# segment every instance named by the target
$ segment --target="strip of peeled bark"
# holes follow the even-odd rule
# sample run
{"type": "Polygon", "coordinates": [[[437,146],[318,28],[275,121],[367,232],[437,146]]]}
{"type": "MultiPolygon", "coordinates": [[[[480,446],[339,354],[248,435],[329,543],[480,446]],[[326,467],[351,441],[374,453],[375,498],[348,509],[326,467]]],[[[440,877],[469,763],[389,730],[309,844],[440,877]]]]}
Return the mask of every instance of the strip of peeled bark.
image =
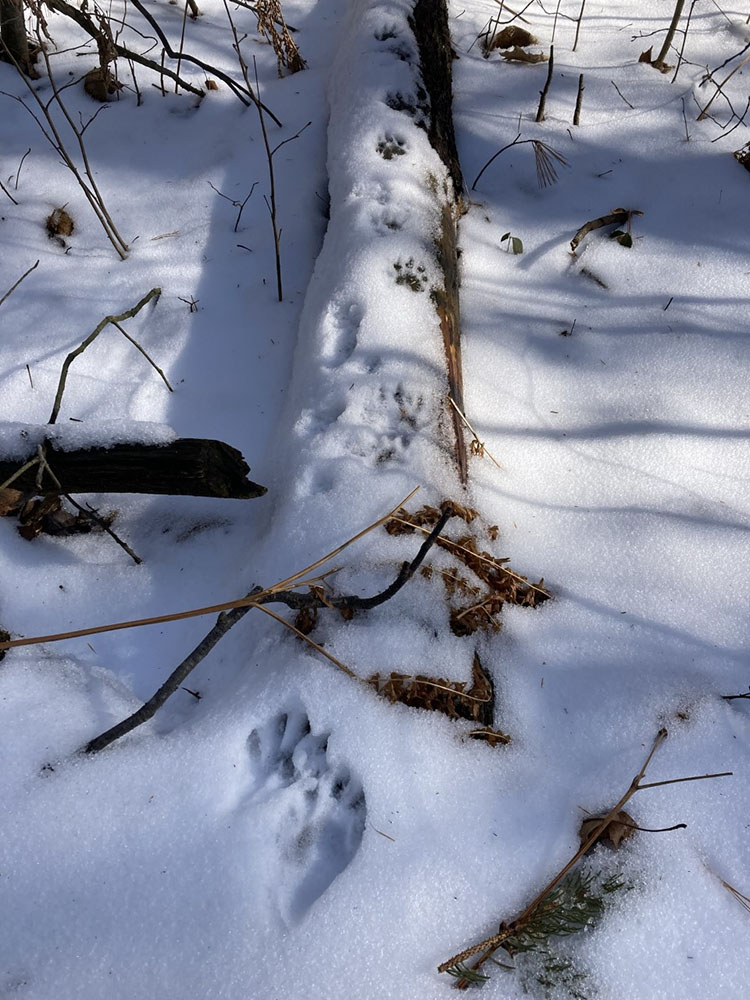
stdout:
{"type": "MultiPolygon", "coordinates": [[[[463,179],[456,146],[452,110],[452,50],[446,0],[417,0],[410,23],[418,46],[421,76],[430,100],[430,109],[427,129],[430,142],[445,166],[452,181],[453,189],[437,192],[443,200],[440,231],[436,241],[437,261],[444,279],[442,288],[433,290],[432,296],[438,314],[446,355],[450,396],[460,411],[464,412],[460,325],[457,220],[461,213],[463,179]]],[[[455,408],[449,406],[455,441],[455,457],[461,482],[465,486],[468,476],[468,460],[462,420],[455,408]]]]}

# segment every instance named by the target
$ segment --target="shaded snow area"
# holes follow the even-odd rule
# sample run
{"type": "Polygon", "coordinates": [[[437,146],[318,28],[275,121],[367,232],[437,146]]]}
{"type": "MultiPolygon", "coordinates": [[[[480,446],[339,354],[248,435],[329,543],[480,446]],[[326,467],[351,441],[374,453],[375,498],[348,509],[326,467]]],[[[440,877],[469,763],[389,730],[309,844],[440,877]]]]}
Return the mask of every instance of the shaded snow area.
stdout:
{"type": "MultiPolygon", "coordinates": [[[[229,4],[250,79],[282,126],[265,117],[274,166],[283,284],[278,302],[267,160],[257,109],[240,103],[220,73],[244,86],[224,5],[206,0],[201,18],[185,20],[184,50],[215,70],[182,61],[179,74],[196,87],[219,81],[201,100],[137,66],[139,97],[123,59],[117,69],[125,88],[83,132],[94,179],[131,252],[120,261],[75,181],[16,96],[40,113],[15,69],[0,62],[0,180],[17,205],[0,189],[0,296],[38,259],[39,264],[0,306],[0,460],[27,461],[45,439],[59,450],[194,437],[221,439],[241,451],[267,494],[253,501],[110,494],[75,498],[105,514],[142,561],[137,564],[103,531],[21,538],[16,517],[0,517],[0,626],[14,638],[45,635],[227,602],[303,570],[332,594],[378,594],[416,554],[422,536],[373,530],[318,568],[316,561],[403,502],[410,512],[451,499],[479,511],[476,522],[448,521],[447,538],[467,537],[554,596],[537,607],[506,604],[468,636],[451,629],[452,589],[475,583],[469,569],[438,547],[396,597],[349,620],[324,607],[310,636],[338,665],[254,608],[229,632],[150,721],[96,755],[77,751],[146,701],[214,624],[205,616],[9,649],[0,665],[0,997],[29,999],[434,1000],[457,985],[436,967],[516,918],[576,853],[583,819],[606,816],[637,775],[662,727],[670,734],[651,759],[644,783],[732,771],[732,776],[641,789],[624,806],[636,826],[670,832],[633,832],[616,848],[599,842],[579,868],[595,888],[612,879],[599,920],[524,954],[498,950],[481,968],[487,1000],[694,1000],[746,998],[750,942],[749,830],[750,699],[721,697],[749,691],[750,472],[747,344],[750,333],[750,174],[730,155],[747,141],[748,63],[736,70],[700,122],[697,115],[717,90],[705,73],[721,82],[746,56],[748,11],[697,0],[681,20],[664,74],[637,57],[663,43],[672,3],[586,3],[574,53],[579,1],[523,7],[522,20],[488,0],[450,4],[455,132],[465,183],[459,226],[464,404],[476,437],[465,489],[455,468],[444,344],[432,295],[444,282],[435,248],[448,172],[429,142],[411,0],[288,0],[283,9],[308,68],[283,77],[250,9],[229,4]],[[387,700],[357,678],[424,675],[470,686],[477,661],[495,684],[493,727],[511,737],[505,746],[470,738],[474,722],[387,700]],[[535,35],[525,52],[555,55],[545,121],[534,122],[548,63],[508,61],[478,37],[495,16],[535,35]],[[56,424],[48,426],[64,360],[107,317],[129,311],[154,287],[162,294],[121,325],[148,358],[111,323],[71,364],[56,424]],[[580,226],[620,209],[631,211],[628,248],[600,227],[569,248],[580,226]],[[530,139],[551,147],[557,182],[540,187],[530,139]],[[74,232],[49,239],[45,220],[64,205],[74,232]],[[571,124],[580,73],[585,78],[580,126],[571,124]]],[[[97,63],[96,48],[67,17],[49,12],[48,61],[72,119],[85,124],[99,108],[77,81],[97,63]]],[[[129,4],[120,42],[144,53],[154,32],[129,4]]],[[[176,50],[183,27],[182,7],[148,3],[176,50]]],[[[44,103],[54,97],[43,61],[34,88],[44,103]]],[[[52,99],[61,135],[77,157],[76,141],[52,99]]]]}

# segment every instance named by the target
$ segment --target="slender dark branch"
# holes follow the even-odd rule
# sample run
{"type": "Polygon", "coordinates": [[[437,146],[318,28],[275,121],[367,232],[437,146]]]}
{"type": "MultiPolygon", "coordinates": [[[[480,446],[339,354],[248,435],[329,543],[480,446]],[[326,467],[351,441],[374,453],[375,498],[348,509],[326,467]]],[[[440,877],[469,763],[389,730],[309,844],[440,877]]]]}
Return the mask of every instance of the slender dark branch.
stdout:
{"type": "Polygon", "coordinates": [[[548,64],[548,74],[543,88],[540,94],[540,100],[535,121],[539,123],[545,120],[546,99],[552,82],[554,63],[554,46],[550,45],[549,59],[548,64]]]}
{"type": "Polygon", "coordinates": [[[3,183],[0,180],[0,189],[11,201],[14,205],[18,206],[18,203],[14,197],[10,193],[3,183]]]}
{"type": "Polygon", "coordinates": [[[534,140],[520,140],[520,131],[511,143],[507,144],[495,153],[485,164],[481,169],[475,178],[470,188],[474,190],[481,177],[486,170],[494,161],[498,156],[506,150],[517,144],[522,144],[531,142],[534,140]]]}
{"type": "Polygon", "coordinates": [[[151,719],[172,694],[180,688],[189,674],[211,651],[221,638],[255,606],[271,603],[283,603],[292,608],[311,607],[328,607],[351,610],[369,610],[389,600],[409,581],[421,564],[447,522],[454,514],[452,507],[447,504],[441,517],[420,548],[412,562],[403,564],[395,581],[382,592],[369,598],[350,596],[323,600],[315,595],[302,595],[287,591],[265,592],[258,586],[246,596],[249,603],[255,593],[259,595],[258,601],[220,613],[214,626],[194,649],[177,667],[152,697],[132,715],[92,740],[84,748],[84,753],[96,753],[151,719]],[[307,597],[305,603],[299,603],[298,599],[307,597]]]}
{"type": "Polygon", "coordinates": [[[29,268],[11,287],[0,299],[0,306],[6,300],[21,283],[39,264],[41,260],[37,259],[36,263],[29,268]]]}
{"type": "MultiPolygon", "coordinates": [[[[217,68],[189,54],[183,52],[181,56],[182,62],[188,62],[198,66],[206,72],[214,75],[225,82],[240,99],[247,105],[247,97],[254,104],[263,110],[280,128],[282,124],[272,111],[260,102],[259,98],[249,89],[243,89],[229,76],[217,68]]],[[[147,21],[156,33],[165,51],[170,58],[177,59],[179,54],[172,48],[158,23],[139,0],[131,0],[132,4],[147,21]]]]}
{"type": "Polygon", "coordinates": [[[744,693],[731,695],[722,696],[722,700],[725,700],[750,699],[750,690],[744,693]]]}
{"type": "MultiPolygon", "coordinates": [[[[64,0],[45,0],[47,6],[74,21],[88,34],[97,41],[101,36],[101,31],[97,24],[83,11],[68,3],[64,0]]],[[[117,42],[112,41],[112,45],[117,55],[127,60],[137,63],[158,73],[162,71],[158,63],[125,47],[117,42]]],[[[172,79],[186,90],[198,96],[203,96],[204,91],[192,85],[171,70],[164,68],[163,73],[172,79]]]]}

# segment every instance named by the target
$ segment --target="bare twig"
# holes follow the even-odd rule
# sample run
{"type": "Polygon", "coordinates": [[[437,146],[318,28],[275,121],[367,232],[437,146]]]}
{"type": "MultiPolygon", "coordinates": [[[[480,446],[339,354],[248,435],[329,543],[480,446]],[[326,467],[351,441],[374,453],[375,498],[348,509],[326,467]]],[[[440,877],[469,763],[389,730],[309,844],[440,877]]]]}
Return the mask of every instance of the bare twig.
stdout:
{"type": "MultiPolygon", "coordinates": [[[[532,919],[537,908],[566,875],[593,846],[630,799],[641,789],[663,783],[642,783],[646,771],[655,753],[667,736],[667,729],[661,729],[657,735],[650,751],[642,767],[622,797],[598,823],[573,856],[568,862],[522,912],[519,916],[509,923],[502,922],[499,932],[479,943],[453,956],[438,967],[438,972],[446,972],[476,955],[480,955],[477,961],[470,967],[472,971],[479,969],[507,939],[519,933],[532,919]]],[[[705,775],[700,777],[715,777],[728,775],[732,772],[726,772],[719,775],[705,775]]],[[[464,988],[468,984],[466,980],[459,980],[457,985],[464,988]]],[[[688,778],[679,780],[696,780],[688,778]]]]}
{"type": "Polygon", "coordinates": [[[163,371],[153,360],[145,350],[121,325],[116,319],[111,319],[112,323],[122,334],[144,357],[159,375],[170,392],[175,391],[163,371]]]}
{"type": "MultiPolygon", "coordinates": [[[[208,654],[231,627],[235,624],[253,607],[257,607],[278,620],[278,616],[261,605],[267,603],[282,603],[282,593],[277,590],[264,591],[256,590],[247,595],[245,606],[236,606],[232,610],[222,612],[213,628],[190,654],[182,662],[153,696],[139,710],[123,721],[89,742],[85,748],[85,752],[92,753],[100,751],[121,737],[149,720],[175,691],[179,689],[188,675],[208,654]]],[[[392,598],[410,578],[419,566],[453,511],[448,507],[429,538],[424,542],[412,563],[404,563],[395,582],[382,593],[370,598],[344,597],[331,602],[336,608],[359,609],[367,610],[392,598]]],[[[350,676],[356,676],[339,661],[332,657],[311,640],[307,641],[350,676]]],[[[297,634],[302,634],[287,622],[282,623],[297,634]]],[[[329,606],[324,602],[320,602],[320,606],[329,606]]]]}
{"type": "MultiPolygon", "coordinates": [[[[716,93],[712,96],[708,102],[701,110],[697,120],[699,121],[705,118],[710,107],[715,99],[720,93],[726,98],[722,88],[736,72],[750,60],[750,52],[741,61],[724,79],[720,84],[714,80],[712,81],[717,88],[716,93]]],[[[750,47],[750,43],[746,47],[750,47]]]]}
{"type": "Polygon", "coordinates": [[[464,414],[449,394],[448,399],[462,421],[473,436],[472,449],[472,453],[482,457],[486,454],[492,461],[500,471],[505,471],[502,466],[496,459],[485,445],[479,438],[478,434],[464,414]]]}
{"type": "Polygon", "coordinates": [[[6,300],[21,283],[30,273],[36,269],[40,262],[38,258],[34,265],[31,266],[11,287],[0,299],[0,306],[6,300]]]}
{"type": "Polygon", "coordinates": [[[238,201],[224,194],[209,181],[208,182],[209,186],[223,199],[227,200],[235,207],[239,209],[235,222],[233,231],[237,233],[242,213],[254,190],[258,182],[254,182],[249,192],[243,201],[238,201]]]}
{"type": "Polygon", "coordinates": [[[579,76],[577,95],[573,119],[574,126],[580,126],[580,116],[581,112],[584,88],[584,75],[582,72],[579,76]]]}
{"type": "Polygon", "coordinates": [[[15,176],[14,183],[14,190],[18,191],[18,187],[21,171],[25,160],[32,150],[30,146],[23,155],[21,159],[15,176]]]}
{"type": "MultiPolygon", "coordinates": [[[[84,352],[88,347],[110,323],[115,324],[134,317],[149,301],[160,296],[161,288],[154,287],[133,307],[120,314],[105,317],[88,337],[74,350],[68,354],[63,364],[51,414],[48,423],[55,423],[58,416],[67,378],[68,371],[74,359],[84,352]]],[[[155,364],[146,355],[151,364],[155,364]]],[[[164,379],[164,374],[160,373],[164,379]]]]}
{"type": "Polygon", "coordinates": [[[9,199],[14,205],[18,206],[18,202],[16,200],[0,180],[0,188],[3,192],[9,199]]]}
{"type": "Polygon", "coordinates": [[[581,6],[579,14],[576,25],[576,29],[574,42],[573,46],[572,51],[575,52],[578,44],[580,28],[586,4],[586,0],[582,0],[581,6]]]}
{"type": "Polygon", "coordinates": [[[617,85],[614,80],[610,80],[611,83],[620,97],[631,109],[635,110],[632,104],[622,93],[617,85]]]}
{"type": "Polygon", "coordinates": [[[546,100],[552,80],[554,63],[554,46],[550,45],[547,77],[543,88],[540,92],[540,99],[535,120],[538,123],[542,122],[545,118],[546,100]]]}
{"type": "Polygon", "coordinates": [[[698,0],[692,0],[687,19],[686,25],[683,34],[682,44],[680,50],[677,63],[674,74],[671,81],[673,83],[675,82],[682,64],[685,47],[693,10],[698,0]]]}
{"type": "Polygon", "coordinates": [[[553,183],[557,180],[555,169],[552,159],[567,167],[568,163],[564,156],[542,141],[537,139],[530,139],[522,140],[520,131],[513,141],[500,149],[484,164],[471,185],[471,189],[475,190],[477,184],[486,170],[503,152],[517,145],[531,144],[534,150],[538,179],[541,187],[553,183]],[[540,159],[543,163],[544,180],[540,174],[540,159]]]}
{"type": "MultiPolygon", "coordinates": [[[[198,66],[210,75],[214,75],[225,82],[244,104],[252,103],[260,107],[259,98],[253,93],[249,86],[242,88],[230,77],[222,71],[189,54],[182,52],[182,62],[188,62],[198,66]]],[[[131,0],[133,5],[152,27],[156,33],[167,55],[173,59],[177,59],[177,54],[172,48],[158,23],[142,3],[138,0],[131,0]]],[[[270,109],[262,104],[262,110],[281,128],[281,122],[270,109]]]]}

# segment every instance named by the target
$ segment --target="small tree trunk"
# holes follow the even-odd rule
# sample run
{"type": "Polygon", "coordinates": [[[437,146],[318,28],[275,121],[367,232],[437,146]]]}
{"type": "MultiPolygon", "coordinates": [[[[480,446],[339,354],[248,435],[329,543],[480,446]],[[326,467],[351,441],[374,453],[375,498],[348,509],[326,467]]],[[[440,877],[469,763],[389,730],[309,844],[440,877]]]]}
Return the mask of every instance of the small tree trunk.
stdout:
{"type": "Polygon", "coordinates": [[[23,0],[0,0],[0,40],[2,44],[2,53],[6,60],[17,63],[24,73],[29,73],[31,69],[29,50],[24,15],[23,0]]]}
{"type": "Polygon", "coordinates": [[[657,68],[662,64],[666,64],[666,59],[676,31],[683,9],[685,0],[677,0],[672,19],[668,32],[661,50],[659,54],[653,63],[657,68]]]}

